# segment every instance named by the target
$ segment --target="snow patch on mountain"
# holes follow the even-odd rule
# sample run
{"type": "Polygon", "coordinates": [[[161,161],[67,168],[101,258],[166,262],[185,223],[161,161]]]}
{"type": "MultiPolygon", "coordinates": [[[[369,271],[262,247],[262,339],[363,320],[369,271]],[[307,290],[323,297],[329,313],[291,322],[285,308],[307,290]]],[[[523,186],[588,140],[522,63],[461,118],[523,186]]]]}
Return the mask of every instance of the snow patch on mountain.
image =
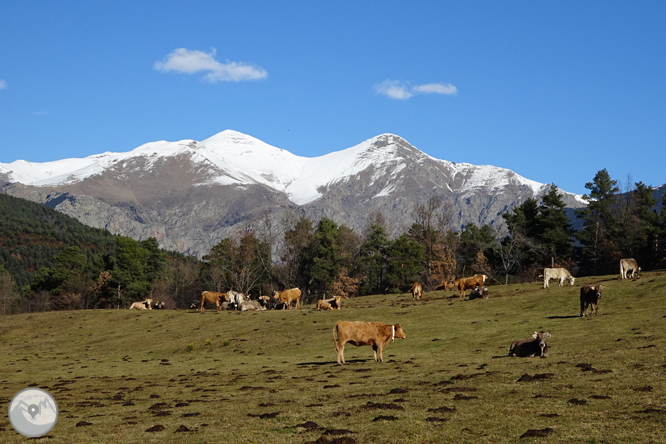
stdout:
{"type": "MultiPolygon", "coordinates": [[[[388,196],[398,189],[398,178],[409,162],[419,164],[429,159],[439,162],[452,172],[453,178],[462,178],[462,187],[456,187],[464,196],[479,191],[488,192],[501,189],[511,184],[529,186],[536,196],[546,185],[524,178],[509,170],[488,165],[477,166],[465,163],[454,163],[433,158],[413,147],[397,135],[385,134],[369,139],[355,146],[314,158],[301,157],[247,135],[231,130],[226,130],[202,141],[186,140],[174,142],[158,141],[145,144],[125,153],[106,152],[81,159],[66,159],[50,162],[36,163],[19,160],[9,164],[0,164],[0,173],[8,176],[10,181],[37,186],[50,186],[77,182],[112,169],[121,170],[131,164],[140,165],[145,172],[149,172],[159,160],[182,156],[198,167],[197,171],[205,171],[201,184],[240,185],[260,184],[286,194],[293,203],[303,205],[318,199],[327,188],[338,182],[355,180],[359,173],[372,169],[371,185],[380,179],[388,179],[383,188],[375,197],[388,196]]],[[[440,186],[451,189],[445,178],[440,186]]]]}

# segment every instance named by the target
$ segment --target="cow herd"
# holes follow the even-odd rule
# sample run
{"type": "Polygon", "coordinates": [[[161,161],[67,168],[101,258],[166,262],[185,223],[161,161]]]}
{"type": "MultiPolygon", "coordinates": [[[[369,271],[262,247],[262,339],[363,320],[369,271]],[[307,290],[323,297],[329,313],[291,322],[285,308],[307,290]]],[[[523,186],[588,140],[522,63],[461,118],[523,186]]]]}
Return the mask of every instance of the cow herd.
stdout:
{"type": "MultiPolygon", "coordinates": [[[[360,322],[338,321],[333,328],[333,339],[338,364],[345,364],[344,348],[347,343],[357,346],[370,345],[373,350],[375,360],[383,361],[383,350],[390,340],[407,338],[401,324],[386,324],[375,322],[360,322]]],[[[217,311],[235,309],[240,311],[255,310],[266,310],[273,301],[272,308],[288,309],[300,307],[301,289],[293,288],[282,291],[274,291],[273,297],[262,296],[253,301],[243,293],[231,291],[225,293],[208,291],[203,291],[201,295],[200,308],[201,313],[205,313],[205,303],[215,304],[217,311]]],[[[545,339],[552,337],[549,332],[535,332],[531,338],[514,341],[509,348],[509,357],[547,357],[549,348],[545,339]]],[[[469,299],[488,298],[488,290],[484,285],[488,276],[481,274],[467,278],[463,278],[450,282],[446,282],[434,289],[456,290],[460,291],[460,298],[464,297],[468,289],[472,290],[469,299]]],[[[597,315],[604,286],[597,284],[581,286],[580,293],[580,317],[586,316],[589,308],[589,315],[597,315]]],[[[575,279],[568,270],[561,268],[545,268],[543,274],[543,288],[549,288],[550,279],[558,279],[558,286],[562,287],[565,280],[573,287],[575,279]]],[[[621,259],[620,264],[620,278],[626,280],[628,272],[630,278],[634,278],[641,270],[635,259],[621,259]]],[[[131,304],[130,309],[148,310],[164,308],[164,302],[154,302],[151,298],[131,304]]],[[[340,309],[342,297],[338,296],[331,298],[318,300],[317,310],[340,309]]],[[[411,285],[410,291],[413,300],[423,299],[422,285],[416,282],[411,285]]],[[[194,302],[190,308],[196,308],[200,305],[194,302]]]]}

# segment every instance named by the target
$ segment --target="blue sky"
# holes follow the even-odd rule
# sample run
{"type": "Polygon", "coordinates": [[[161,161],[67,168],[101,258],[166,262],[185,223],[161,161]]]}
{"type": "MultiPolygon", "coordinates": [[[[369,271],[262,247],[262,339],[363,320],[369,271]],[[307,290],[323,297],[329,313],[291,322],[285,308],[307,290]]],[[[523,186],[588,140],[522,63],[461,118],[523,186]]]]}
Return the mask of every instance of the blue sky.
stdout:
{"type": "Polygon", "coordinates": [[[662,185],[666,180],[666,1],[435,1],[429,2],[379,1],[254,1],[232,2],[208,1],[7,1],[0,4],[0,163],[22,159],[37,162],[92,155],[106,151],[126,151],[155,140],[205,139],[225,129],[237,130],[302,156],[316,156],[352,146],[381,133],[396,133],[431,156],[451,161],[494,165],[510,169],[530,179],[582,194],[599,169],[607,168],[613,179],[662,185]]]}

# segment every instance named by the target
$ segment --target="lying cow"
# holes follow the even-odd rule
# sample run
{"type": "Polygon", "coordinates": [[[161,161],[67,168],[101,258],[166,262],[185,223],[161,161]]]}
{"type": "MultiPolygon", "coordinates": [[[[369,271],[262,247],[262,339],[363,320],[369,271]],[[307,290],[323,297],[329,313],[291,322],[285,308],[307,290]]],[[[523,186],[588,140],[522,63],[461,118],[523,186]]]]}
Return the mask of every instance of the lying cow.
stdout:
{"type": "Polygon", "coordinates": [[[630,278],[634,278],[641,270],[641,269],[638,265],[636,260],[632,258],[627,259],[620,259],[620,271],[621,279],[627,279],[627,273],[631,270],[630,278]]]}
{"type": "Polygon", "coordinates": [[[329,299],[323,299],[318,301],[317,306],[317,310],[321,310],[338,309],[338,311],[341,307],[341,302],[342,296],[337,296],[329,299]]]}
{"type": "Polygon", "coordinates": [[[595,316],[597,315],[601,297],[601,293],[604,288],[604,285],[587,285],[582,287],[580,293],[580,303],[581,311],[580,316],[583,317],[586,313],[589,306],[590,308],[590,317],[594,311],[595,316]]]}
{"type": "Polygon", "coordinates": [[[509,357],[529,357],[538,356],[545,359],[548,355],[549,348],[545,341],[551,336],[549,332],[537,332],[535,331],[532,337],[534,339],[527,339],[515,341],[511,344],[509,352],[509,357]]]}
{"type": "Polygon", "coordinates": [[[161,301],[156,301],[153,307],[155,309],[163,309],[165,305],[165,302],[161,301]]]}
{"type": "Polygon", "coordinates": [[[371,345],[373,349],[375,362],[377,362],[377,351],[379,351],[379,360],[383,363],[383,350],[390,340],[407,338],[400,324],[393,325],[376,322],[360,322],[338,321],[335,325],[333,331],[333,337],[338,364],[344,364],[344,349],[346,342],[356,346],[371,345]]]}
{"type": "Polygon", "coordinates": [[[140,302],[135,302],[131,305],[129,309],[146,310],[150,310],[151,308],[151,304],[146,301],[142,301],[140,302]]]}
{"type": "Polygon", "coordinates": [[[460,298],[464,298],[467,289],[474,289],[477,287],[483,287],[488,276],[482,274],[478,274],[468,278],[461,278],[457,280],[452,284],[448,284],[445,288],[448,289],[457,289],[461,292],[460,294],[460,298]]]}
{"type": "Polygon", "coordinates": [[[482,298],[484,299],[488,299],[489,297],[489,292],[487,287],[483,286],[484,287],[478,287],[476,288],[470,293],[469,298],[470,300],[482,298]]]}
{"type": "Polygon", "coordinates": [[[266,308],[258,301],[254,301],[248,300],[250,301],[245,301],[241,302],[238,306],[238,309],[241,311],[255,310],[258,311],[266,310],[266,308]]]}
{"type": "Polygon", "coordinates": [[[200,294],[202,295],[201,301],[201,305],[200,309],[202,314],[206,311],[205,310],[204,306],[206,302],[211,303],[215,303],[217,311],[221,311],[221,306],[220,306],[223,295],[222,293],[216,292],[204,291],[200,294]]]}
{"type": "Polygon", "coordinates": [[[416,282],[414,283],[413,283],[410,289],[410,291],[412,294],[413,300],[417,300],[422,298],[423,296],[422,287],[420,283],[416,282]]]}
{"type": "Polygon", "coordinates": [[[298,308],[300,307],[300,302],[301,290],[297,288],[293,288],[279,292],[275,290],[273,294],[274,299],[284,303],[287,305],[287,308],[291,309],[291,302],[295,300],[295,307],[298,308]]]}
{"type": "Polygon", "coordinates": [[[549,288],[549,281],[552,279],[556,279],[559,281],[558,286],[562,288],[564,280],[568,279],[572,287],[576,279],[571,275],[569,271],[563,268],[545,268],[543,273],[544,283],[544,288],[549,288]]]}
{"type": "Polygon", "coordinates": [[[331,305],[330,303],[325,301],[326,300],[318,300],[317,305],[317,310],[328,310],[332,309],[331,305]]]}

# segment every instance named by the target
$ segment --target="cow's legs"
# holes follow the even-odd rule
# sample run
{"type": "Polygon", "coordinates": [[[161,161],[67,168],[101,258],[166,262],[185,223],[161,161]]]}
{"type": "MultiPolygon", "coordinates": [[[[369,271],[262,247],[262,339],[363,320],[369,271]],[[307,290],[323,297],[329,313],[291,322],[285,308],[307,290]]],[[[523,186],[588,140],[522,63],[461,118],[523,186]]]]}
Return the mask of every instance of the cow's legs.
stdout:
{"type": "Polygon", "coordinates": [[[374,354],[374,361],[377,362],[377,352],[378,348],[376,344],[373,344],[372,347],[374,354]]]}
{"type": "Polygon", "coordinates": [[[344,364],[346,363],[344,357],[344,351],[345,343],[342,343],[338,345],[337,353],[338,351],[338,363],[340,364],[344,364]]]}

